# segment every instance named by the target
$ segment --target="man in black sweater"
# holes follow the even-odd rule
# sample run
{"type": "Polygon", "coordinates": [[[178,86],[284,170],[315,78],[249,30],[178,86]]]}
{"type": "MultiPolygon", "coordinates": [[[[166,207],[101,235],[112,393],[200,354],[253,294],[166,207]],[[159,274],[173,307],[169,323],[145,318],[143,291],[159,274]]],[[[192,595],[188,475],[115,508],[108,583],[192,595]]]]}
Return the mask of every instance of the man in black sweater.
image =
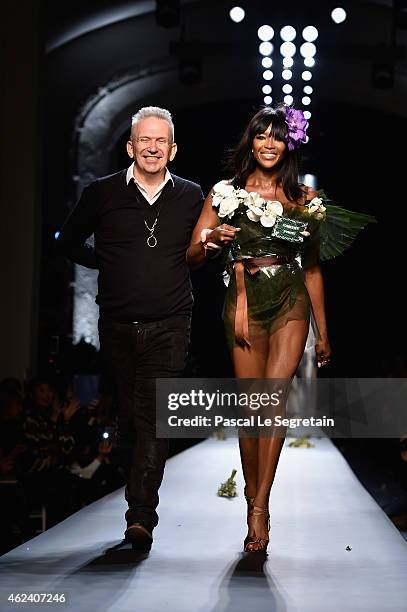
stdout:
{"type": "Polygon", "coordinates": [[[192,231],[202,209],[203,195],[200,186],[170,173],[166,166],[175,156],[177,147],[174,141],[174,127],[169,111],[156,107],[143,107],[133,117],[130,137],[126,149],[133,162],[129,168],[95,181],[85,188],[77,205],[63,226],[57,242],[62,253],[74,262],[99,271],[97,302],[100,308],[99,331],[102,358],[116,389],[119,408],[117,446],[127,475],[126,498],[128,505],[125,536],[127,540],[146,548],[151,546],[153,529],[159,523],[156,509],[159,500],[158,493],[168,452],[168,440],[155,438],[155,378],[180,376],[184,370],[189,338],[191,313],[193,301],[186,254],[192,231]],[[94,249],[85,242],[94,233],[94,249]]]}

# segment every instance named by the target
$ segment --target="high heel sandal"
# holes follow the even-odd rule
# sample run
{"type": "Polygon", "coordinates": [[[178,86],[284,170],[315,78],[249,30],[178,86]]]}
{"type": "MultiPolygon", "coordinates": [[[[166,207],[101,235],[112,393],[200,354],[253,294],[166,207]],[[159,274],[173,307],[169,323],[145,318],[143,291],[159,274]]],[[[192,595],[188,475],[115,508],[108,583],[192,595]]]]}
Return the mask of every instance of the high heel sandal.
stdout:
{"type": "MultiPolygon", "coordinates": [[[[247,552],[266,552],[269,542],[269,538],[266,539],[248,536],[245,540],[244,551],[247,552]]],[[[253,505],[249,513],[249,519],[258,516],[265,515],[267,519],[267,531],[270,532],[270,514],[267,508],[259,507],[253,505]]]]}
{"type": "MultiPolygon", "coordinates": [[[[255,497],[248,497],[246,493],[246,488],[244,491],[244,496],[246,500],[247,504],[247,521],[250,513],[252,509],[255,497]]],[[[246,548],[247,543],[251,541],[252,541],[252,537],[248,535],[247,535],[244,541],[244,548],[246,548]]]]}

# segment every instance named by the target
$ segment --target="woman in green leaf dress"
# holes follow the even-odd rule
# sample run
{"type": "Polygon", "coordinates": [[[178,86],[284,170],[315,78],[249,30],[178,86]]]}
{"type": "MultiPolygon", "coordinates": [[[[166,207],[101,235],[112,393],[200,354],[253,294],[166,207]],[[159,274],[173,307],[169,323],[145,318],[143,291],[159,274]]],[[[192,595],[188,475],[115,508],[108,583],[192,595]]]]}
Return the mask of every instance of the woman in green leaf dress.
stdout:
{"type": "MultiPolygon", "coordinates": [[[[329,204],[324,194],[298,183],[299,167],[299,147],[306,139],[307,122],[302,112],[279,104],[276,108],[264,107],[253,116],[233,154],[232,163],[233,178],[216,183],[206,199],[201,215],[194,230],[187,256],[189,266],[194,267],[202,263],[209,252],[227,247],[229,280],[223,315],[227,337],[237,378],[265,379],[292,379],[302,358],[308,334],[311,310],[317,331],[315,350],[318,367],[329,364],[331,352],[325,315],[323,279],[319,259],[332,257],[346,248],[365,224],[373,219],[367,215],[353,213],[329,204]]],[[[269,539],[269,497],[284,439],[280,436],[256,437],[238,436],[245,486],[248,532],[243,546],[246,552],[266,551],[269,539]]]]}

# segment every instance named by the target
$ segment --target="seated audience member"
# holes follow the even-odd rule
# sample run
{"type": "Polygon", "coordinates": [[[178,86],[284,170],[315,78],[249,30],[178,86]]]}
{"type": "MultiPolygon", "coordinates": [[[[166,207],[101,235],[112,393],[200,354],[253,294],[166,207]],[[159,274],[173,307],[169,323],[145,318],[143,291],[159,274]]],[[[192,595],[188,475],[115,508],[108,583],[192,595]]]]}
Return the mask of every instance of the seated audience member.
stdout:
{"type": "Polygon", "coordinates": [[[22,440],[22,418],[23,410],[20,394],[15,391],[6,391],[3,385],[0,394],[0,493],[1,497],[0,510],[0,554],[6,552],[15,546],[31,538],[33,533],[29,520],[28,505],[23,486],[19,479],[18,461],[21,454],[26,450],[22,440]]]}
{"type": "Polygon", "coordinates": [[[75,441],[71,431],[70,419],[79,407],[71,403],[63,404],[60,400],[54,388],[47,379],[35,379],[29,384],[28,393],[27,414],[23,423],[23,433],[26,450],[21,459],[21,465],[23,474],[21,478],[26,491],[30,506],[45,505],[47,512],[47,527],[52,526],[68,516],[77,509],[75,485],[75,480],[68,468],[71,462],[75,445],[75,441]]]}

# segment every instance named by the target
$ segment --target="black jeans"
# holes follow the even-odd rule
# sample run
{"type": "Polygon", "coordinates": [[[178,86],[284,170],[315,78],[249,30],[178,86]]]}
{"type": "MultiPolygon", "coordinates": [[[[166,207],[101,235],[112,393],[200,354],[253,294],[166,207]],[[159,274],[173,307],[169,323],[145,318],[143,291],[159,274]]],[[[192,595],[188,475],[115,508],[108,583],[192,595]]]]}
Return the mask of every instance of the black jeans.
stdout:
{"type": "Polygon", "coordinates": [[[99,320],[99,336],[104,367],[113,384],[118,406],[117,454],[125,473],[127,482],[125,496],[128,503],[128,509],[125,516],[128,526],[138,521],[151,531],[158,524],[158,516],[156,510],[159,500],[158,491],[162,481],[166,459],[168,455],[169,440],[156,438],[155,379],[181,376],[185,367],[190,331],[190,316],[179,315],[158,321],[143,323],[121,323],[101,316],[99,320]]]}

